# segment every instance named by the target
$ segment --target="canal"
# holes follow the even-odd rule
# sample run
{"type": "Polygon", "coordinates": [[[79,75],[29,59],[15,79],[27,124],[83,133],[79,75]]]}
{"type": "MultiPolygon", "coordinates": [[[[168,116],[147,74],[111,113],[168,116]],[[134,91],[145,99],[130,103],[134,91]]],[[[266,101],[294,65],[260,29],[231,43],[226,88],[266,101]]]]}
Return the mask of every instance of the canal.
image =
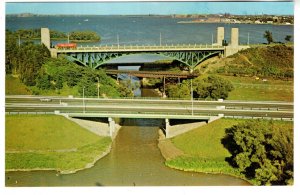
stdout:
{"type": "MultiPolygon", "coordinates": [[[[158,135],[159,127],[162,123],[162,120],[150,119],[125,119],[122,127],[113,143],[111,152],[106,156],[98,161],[93,168],[80,171],[74,174],[64,175],[58,174],[54,171],[10,172],[5,174],[5,180],[6,186],[234,186],[250,185],[241,179],[225,175],[217,174],[206,174],[180,171],[169,168],[164,165],[164,160],[157,145],[158,143],[158,135]]],[[[142,96],[154,95],[153,90],[149,89],[142,89],[142,96]]]]}

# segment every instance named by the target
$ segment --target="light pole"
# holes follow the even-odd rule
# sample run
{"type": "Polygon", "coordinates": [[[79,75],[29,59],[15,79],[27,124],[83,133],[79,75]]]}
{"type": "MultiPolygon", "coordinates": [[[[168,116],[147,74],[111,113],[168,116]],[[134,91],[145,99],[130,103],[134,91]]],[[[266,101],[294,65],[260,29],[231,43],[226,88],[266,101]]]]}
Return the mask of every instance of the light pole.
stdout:
{"type": "Polygon", "coordinates": [[[117,33],[117,40],[118,50],[119,48],[119,35],[117,33]]]}
{"type": "Polygon", "coordinates": [[[249,32],[248,34],[248,38],[247,45],[249,45],[249,32]]]}
{"type": "Polygon", "coordinates": [[[99,86],[100,88],[99,84],[100,86],[99,81],[99,77],[97,77],[97,82],[98,80],[97,87],[98,92],[97,90],[98,98],[99,100],[99,86]]]}
{"type": "Polygon", "coordinates": [[[163,86],[163,98],[167,97],[166,96],[165,91],[165,75],[163,78],[164,85],[163,86]]]}
{"type": "Polygon", "coordinates": [[[85,106],[84,97],[84,93],[85,87],[83,87],[83,113],[85,113],[85,106]]]}
{"type": "Polygon", "coordinates": [[[161,31],[160,34],[160,47],[162,43],[161,31]]]}
{"type": "Polygon", "coordinates": [[[21,42],[20,33],[18,36],[18,44],[20,48],[21,42]]]}
{"type": "MultiPolygon", "coordinates": [[[[193,76],[191,79],[191,96],[192,110],[192,117],[194,115],[193,106],[193,85],[192,80],[193,82],[193,76]]],[[[193,73],[193,69],[191,69],[191,75],[193,73]]]]}

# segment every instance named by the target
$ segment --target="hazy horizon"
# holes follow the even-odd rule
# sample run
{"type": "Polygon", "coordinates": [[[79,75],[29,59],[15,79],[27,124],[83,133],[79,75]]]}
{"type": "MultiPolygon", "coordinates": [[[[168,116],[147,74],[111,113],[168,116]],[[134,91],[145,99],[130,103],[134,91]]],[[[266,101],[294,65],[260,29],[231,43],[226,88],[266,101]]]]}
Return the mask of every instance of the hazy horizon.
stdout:
{"type": "Polygon", "coordinates": [[[157,1],[139,2],[135,1],[127,2],[104,2],[5,2],[5,11],[6,15],[15,14],[30,13],[36,15],[166,15],[179,14],[177,15],[186,14],[220,14],[229,13],[233,15],[294,15],[294,2],[239,2],[208,2],[198,1],[190,2],[186,1],[166,2],[157,1]]]}

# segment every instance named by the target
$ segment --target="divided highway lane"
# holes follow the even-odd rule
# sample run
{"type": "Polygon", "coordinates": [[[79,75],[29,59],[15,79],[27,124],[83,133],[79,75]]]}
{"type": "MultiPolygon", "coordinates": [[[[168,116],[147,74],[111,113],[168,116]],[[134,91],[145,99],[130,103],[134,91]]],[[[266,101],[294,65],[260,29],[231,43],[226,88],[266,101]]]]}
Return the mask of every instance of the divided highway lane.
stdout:
{"type": "MultiPolygon", "coordinates": [[[[6,112],[49,112],[60,111],[60,113],[111,113],[148,114],[154,114],[177,115],[192,115],[192,107],[185,107],[164,105],[154,106],[153,105],[140,107],[139,105],[134,106],[132,105],[117,105],[113,106],[109,105],[96,105],[92,106],[84,105],[86,106],[81,105],[63,106],[63,105],[31,104],[22,105],[18,104],[13,104],[9,105],[6,105],[6,112]]],[[[218,109],[214,107],[210,108],[193,108],[193,115],[206,115],[215,116],[219,114],[224,114],[224,116],[236,116],[259,117],[263,117],[286,118],[293,118],[293,111],[287,111],[265,110],[242,110],[234,109],[236,110],[224,109],[218,109]]]]}
{"type": "MultiPolygon", "coordinates": [[[[193,107],[209,107],[224,106],[228,109],[261,109],[284,110],[293,110],[293,102],[277,102],[255,101],[205,101],[193,100],[193,107]]],[[[149,105],[154,106],[164,105],[173,106],[179,106],[186,107],[192,104],[191,100],[176,100],[154,99],[113,99],[99,98],[101,99],[93,98],[84,98],[85,105],[134,105],[145,106],[149,105]]],[[[6,105],[14,103],[27,104],[25,103],[40,104],[49,104],[56,105],[54,104],[75,105],[79,105],[83,103],[83,98],[52,97],[48,96],[6,96],[6,105]]]]}

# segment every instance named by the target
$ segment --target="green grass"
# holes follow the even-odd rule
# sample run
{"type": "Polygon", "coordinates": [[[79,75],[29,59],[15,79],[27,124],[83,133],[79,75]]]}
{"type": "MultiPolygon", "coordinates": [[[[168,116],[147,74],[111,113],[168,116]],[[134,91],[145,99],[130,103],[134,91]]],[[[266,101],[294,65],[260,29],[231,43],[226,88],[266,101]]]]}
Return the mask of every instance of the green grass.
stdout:
{"type": "Polygon", "coordinates": [[[100,137],[88,131],[76,124],[68,120],[61,116],[47,115],[6,115],[5,121],[5,125],[6,169],[55,169],[61,171],[71,171],[83,168],[89,163],[94,161],[96,156],[101,154],[111,145],[111,139],[108,137],[100,137]]]}
{"type": "Polygon", "coordinates": [[[241,100],[276,101],[293,101],[294,92],[293,87],[293,81],[287,81],[281,80],[269,79],[265,82],[262,81],[262,79],[256,80],[252,77],[241,77],[225,76],[221,76],[231,81],[234,86],[234,90],[231,92],[229,94],[228,100],[241,100]]]}
{"type": "MultiPolygon", "coordinates": [[[[225,159],[231,155],[226,148],[222,145],[221,140],[225,135],[225,129],[244,121],[245,120],[239,119],[220,119],[209,124],[195,129],[191,131],[175,137],[171,139],[172,142],[176,147],[184,152],[184,155],[175,158],[167,161],[164,163],[169,167],[181,170],[190,171],[202,172],[207,173],[221,173],[235,176],[244,179],[246,178],[236,169],[230,166],[225,159]]],[[[284,127],[289,127],[294,125],[291,122],[275,121],[276,125],[284,127]]],[[[255,180],[249,182],[256,185],[255,180]]]]}
{"type": "Polygon", "coordinates": [[[220,119],[209,124],[186,133],[175,137],[172,140],[176,147],[183,151],[186,155],[193,156],[199,156],[202,158],[219,159],[223,159],[226,157],[230,156],[230,153],[225,149],[221,143],[221,139],[225,136],[225,129],[230,127],[242,121],[235,119],[220,119]]]}
{"type": "Polygon", "coordinates": [[[19,80],[19,78],[15,77],[14,77],[11,75],[6,75],[5,80],[5,94],[8,95],[31,95],[35,94],[38,95],[57,96],[65,96],[72,95],[77,96],[79,95],[77,87],[68,87],[66,83],[64,83],[63,88],[59,90],[52,89],[48,90],[41,90],[34,86],[30,87],[28,87],[19,80]]]}
{"type": "Polygon", "coordinates": [[[14,77],[11,75],[6,75],[5,78],[5,94],[8,95],[30,95],[31,93],[30,89],[29,89],[22,83],[21,82],[18,77],[14,77]]]}

